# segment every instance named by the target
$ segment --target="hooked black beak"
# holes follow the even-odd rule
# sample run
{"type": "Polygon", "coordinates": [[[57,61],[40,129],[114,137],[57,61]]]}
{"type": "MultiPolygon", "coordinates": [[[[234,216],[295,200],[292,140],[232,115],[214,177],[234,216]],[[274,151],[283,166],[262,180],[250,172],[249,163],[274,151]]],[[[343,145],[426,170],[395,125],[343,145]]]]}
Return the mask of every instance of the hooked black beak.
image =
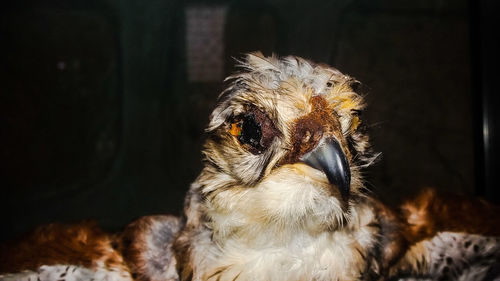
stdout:
{"type": "Polygon", "coordinates": [[[302,161],[306,164],[312,167],[322,171],[326,174],[327,178],[330,183],[338,188],[344,201],[348,200],[350,192],[350,184],[351,176],[348,161],[339,144],[334,138],[330,138],[328,139],[324,139],[311,151],[303,155],[300,159],[302,161]]]}

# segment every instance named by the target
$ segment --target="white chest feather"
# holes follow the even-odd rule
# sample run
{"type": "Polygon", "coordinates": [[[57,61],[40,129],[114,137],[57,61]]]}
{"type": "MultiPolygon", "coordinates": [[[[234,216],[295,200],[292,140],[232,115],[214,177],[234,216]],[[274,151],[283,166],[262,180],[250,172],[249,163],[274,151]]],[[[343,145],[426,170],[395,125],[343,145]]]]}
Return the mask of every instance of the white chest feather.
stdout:
{"type": "Polygon", "coordinates": [[[222,280],[277,280],[358,280],[365,265],[362,261],[364,248],[350,236],[338,234],[333,235],[325,234],[318,237],[296,238],[302,241],[294,241],[286,247],[278,247],[248,248],[228,243],[223,250],[223,254],[215,263],[211,273],[207,272],[222,280]]]}
{"type": "Polygon", "coordinates": [[[376,243],[375,230],[368,224],[374,220],[373,213],[363,211],[362,217],[356,216],[357,223],[350,222],[357,227],[347,227],[341,230],[310,233],[300,230],[295,231],[288,229],[286,234],[276,235],[276,232],[258,231],[252,232],[252,236],[241,235],[237,234],[219,243],[210,242],[212,237],[207,234],[204,239],[200,236],[193,257],[195,258],[194,264],[200,265],[194,272],[194,280],[318,280],[359,280],[367,268],[367,258],[376,243]]]}

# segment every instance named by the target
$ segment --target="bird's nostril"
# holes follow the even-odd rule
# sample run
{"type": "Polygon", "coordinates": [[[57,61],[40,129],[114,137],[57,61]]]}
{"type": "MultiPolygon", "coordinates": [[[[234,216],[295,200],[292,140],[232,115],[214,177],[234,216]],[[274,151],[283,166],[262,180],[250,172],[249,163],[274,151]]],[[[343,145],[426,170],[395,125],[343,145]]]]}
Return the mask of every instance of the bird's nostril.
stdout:
{"type": "Polygon", "coordinates": [[[307,129],[304,133],[303,137],[302,138],[302,143],[306,143],[309,142],[310,138],[311,140],[311,132],[308,130],[307,129]]]}
{"type": "Polygon", "coordinates": [[[321,131],[316,131],[313,136],[313,140],[314,142],[318,142],[322,137],[323,136],[323,132],[321,131]]]}
{"type": "Polygon", "coordinates": [[[323,132],[320,130],[315,131],[305,130],[303,134],[302,135],[301,141],[303,144],[310,143],[315,143],[319,141],[322,137],[323,136],[323,132]]]}

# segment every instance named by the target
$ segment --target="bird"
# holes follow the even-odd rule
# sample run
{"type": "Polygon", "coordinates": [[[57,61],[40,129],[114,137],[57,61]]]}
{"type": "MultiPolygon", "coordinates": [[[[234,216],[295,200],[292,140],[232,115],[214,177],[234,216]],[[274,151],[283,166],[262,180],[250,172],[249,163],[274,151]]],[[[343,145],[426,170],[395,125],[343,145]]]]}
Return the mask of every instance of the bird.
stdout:
{"type": "Polygon", "coordinates": [[[203,169],[188,189],[184,202],[184,208],[181,216],[163,215],[146,216],[136,220],[117,233],[105,233],[94,223],[88,222],[68,225],[54,224],[40,227],[19,242],[4,246],[0,251],[0,280],[255,280],[500,280],[500,225],[497,216],[500,208],[480,199],[439,193],[435,189],[427,188],[395,207],[386,205],[366,187],[363,171],[380,160],[380,153],[374,152],[362,114],[366,106],[364,96],[358,92],[360,82],[332,67],[295,56],[265,56],[259,52],[252,52],[237,61],[238,71],[226,79],[227,87],[220,95],[207,125],[202,153],[203,169]]]}

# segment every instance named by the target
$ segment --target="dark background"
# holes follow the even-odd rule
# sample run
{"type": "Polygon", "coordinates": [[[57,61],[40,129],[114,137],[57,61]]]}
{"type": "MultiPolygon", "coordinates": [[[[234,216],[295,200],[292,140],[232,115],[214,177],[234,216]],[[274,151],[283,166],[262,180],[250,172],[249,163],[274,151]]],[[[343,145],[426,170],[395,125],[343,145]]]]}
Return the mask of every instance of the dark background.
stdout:
{"type": "Polygon", "coordinates": [[[429,186],[466,195],[478,195],[494,202],[500,202],[500,195],[495,183],[498,121],[497,71],[498,59],[498,1],[432,0],[367,0],[301,1],[267,0],[260,1],[100,0],[60,1],[12,1],[1,4],[0,27],[0,166],[2,241],[40,224],[55,221],[67,222],[90,218],[95,219],[108,230],[116,230],[140,215],[180,212],[185,192],[200,170],[200,149],[208,116],[223,85],[222,78],[233,71],[233,59],[248,51],[261,50],[264,54],[295,55],[332,65],[363,82],[369,107],[363,115],[370,127],[376,150],[383,152],[382,160],[367,172],[368,186],[384,201],[395,204],[421,187],[429,186]]]}

